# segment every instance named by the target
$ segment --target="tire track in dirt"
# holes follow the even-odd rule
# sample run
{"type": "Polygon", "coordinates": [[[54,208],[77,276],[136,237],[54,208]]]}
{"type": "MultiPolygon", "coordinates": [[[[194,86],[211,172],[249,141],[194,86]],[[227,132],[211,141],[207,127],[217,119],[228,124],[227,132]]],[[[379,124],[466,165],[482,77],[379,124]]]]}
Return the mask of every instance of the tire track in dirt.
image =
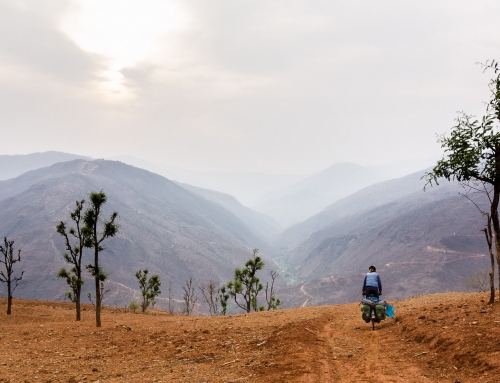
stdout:
{"type": "MultiPolygon", "coordinates": [[[[191,383],[196,382],[219,383],[249,382],[253,383],[330,382],[462,382],[475,383],[498,382],[500,346],[500,304],[486,306],[487,293],[448,293],[414,297],[393,303],[397,311],[397,322],[388,319],[376,325],[375,330],[361,320],[359,304],[319,306],[215,317],[172,315],[154,310],[143,316],[124,309],[106,308],[103,313],[103,327],[96,330],[91,305],[84,305],[81,323],[75,323],[73,305],[69,303],[14,300],[13,315],[6,315],[5,310],[0,310],[0,337],[3,346],[0,350],[0,381],[24,382],[126,382],[191,383]]],[[[0,299],[0,306],[7,303],[0,299]]]]}
{"type": "Polygon", "coordinates": [[[378,381],[389,382],[420,382],[424,379],[422,371],[402,356],[402,345],[392,320],[388,319],[375,326],[375,332],[371,328],[371,324],[367,324],[362,321],[360,315],[360,308],[358,304],[343,305],[345,309],[341,314],[338,310],[333,311],[327,318],[317,318],[325,323],[318,337],[325,341],[314,353],[319,370],[310,373],[299,381],[308,382],[374,382],[378,381]]]}

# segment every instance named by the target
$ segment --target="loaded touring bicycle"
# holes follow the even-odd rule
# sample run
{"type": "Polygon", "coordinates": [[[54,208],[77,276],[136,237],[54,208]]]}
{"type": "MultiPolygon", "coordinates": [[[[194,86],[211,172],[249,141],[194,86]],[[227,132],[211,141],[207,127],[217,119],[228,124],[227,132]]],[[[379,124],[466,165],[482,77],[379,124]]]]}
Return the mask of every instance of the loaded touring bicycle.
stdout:
{"type": "Polygon", "coordinates": [[[369,296],[365,297],[361,300],[361,315],[363,320],[367,323],[371,323],[372,329],[373,331],[375,327],[375,323],[379,323],[383,320],[385,320],[387,316],[394,319],[394,307],[382,300],[374,296],[369,296]]]}

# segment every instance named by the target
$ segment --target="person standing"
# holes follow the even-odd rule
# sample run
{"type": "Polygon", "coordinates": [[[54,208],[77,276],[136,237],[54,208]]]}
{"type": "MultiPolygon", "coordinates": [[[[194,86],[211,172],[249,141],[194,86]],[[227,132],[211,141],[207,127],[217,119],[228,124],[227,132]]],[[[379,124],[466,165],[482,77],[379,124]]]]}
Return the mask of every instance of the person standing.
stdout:
{"type": "Polygon", "coordinates": [[[380,277],[376,270],[375,266],[370,266],[369,271],[365,276],[362,290],[362,294],[367,297],[372,296],[379,298],[380,295],[382,295],[382,285],[380,277]]]}

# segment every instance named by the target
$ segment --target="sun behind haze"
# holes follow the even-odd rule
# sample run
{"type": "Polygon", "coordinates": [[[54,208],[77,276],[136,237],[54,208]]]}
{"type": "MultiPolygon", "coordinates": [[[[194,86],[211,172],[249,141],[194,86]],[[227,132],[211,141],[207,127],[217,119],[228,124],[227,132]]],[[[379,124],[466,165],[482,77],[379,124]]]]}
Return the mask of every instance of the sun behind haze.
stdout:
{"type": "Polygon", "coordinates": [[[156,0],[108,0],[104,1],[94,0],[78,0],[74,11],[66,15],[61,22],[61,29],[84,51],[98,54],[106,59],[106,67],[102,74],[102,78],[99,84],[102,89],[109,91],[102,94],[107,101],[117,101],[124,98],[133,97],[133,93],[123,83],[124,77],[120,71],[124,68],[133,66],[143,61],[165,58],[168,54],[168,45],[161,40],[170,32],[187,27],[188,19],[186,13],[175,3],[156,0]]]}

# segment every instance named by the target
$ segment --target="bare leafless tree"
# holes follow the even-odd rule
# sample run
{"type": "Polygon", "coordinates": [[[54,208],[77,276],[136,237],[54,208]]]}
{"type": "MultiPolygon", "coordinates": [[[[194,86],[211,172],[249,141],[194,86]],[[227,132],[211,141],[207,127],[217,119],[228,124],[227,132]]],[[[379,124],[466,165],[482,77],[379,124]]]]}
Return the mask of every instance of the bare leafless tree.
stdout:
{"type": "Polygon", "coordinates": [[[185,306],[184,309],[187,315],[189,316],[192,312],[195,306],[198,297],[196,296],[195,291],[195,287],[193,283],[193,279],[191,276],[188,281],[187,279],[182,287],[184,291],[183,297],[185,306]]]}
{"type": "Polygon", "coordinates": [[[202,283],[198,287],[202,295],[204,301],[208,304],[209,308],[210,315],[218,315],[218,310],[220,295],[219,297],[220,288],[220,284],[210,279],[207,284],[202,283]]]}
{"type": "Polygon", "coordinates": [[[466,288],[472,290],[479,292],[485,292],[489,291],[489,276],[490,274],[488,269],[482,269],[476,271],[466,278],[464,283],[466,288]]]}
{"type": "Polygon", "coordinates": [[[171,315],[172,314],[174,313],[174,309],[173,292],[173,281],[169,281],[168,292],[168,311],[171,315]]]}
{"type": "Polygon", "coordinates": [[[14,264],[21,261],[20,255],[22,250],[18,249],[17,258],[14,254],[13,245],[15,241],[8,241],[6,237],[4,237],[4,243],[5,247],[0,246],[0,251],[3,255],[3,261],[0,257],[0,263],[3,263],[5,267],[5,274],[3,270],[0,270],[0,282],[7,283],[8,302],[7,307],[7,314],[11,315],[12,295],[17,286],[19,281],[23,279],[22,278],[24,271],[22,271],[20,277],[13,277],[14,268],[14,264]]]}
{"type": "Polygon", "coordinates": [[[266,282],[265,292],[266,300],[266,301],[268,305],[267,310],[273,310],[275,309],[282,304],[281,300],[276,298],[275,296],[274,289],[274,284],[275,280],[279,275],[275,270],[271,270],[269,274],[272,280],[271,284],[269,287],[269,282],[266,282]]]}

